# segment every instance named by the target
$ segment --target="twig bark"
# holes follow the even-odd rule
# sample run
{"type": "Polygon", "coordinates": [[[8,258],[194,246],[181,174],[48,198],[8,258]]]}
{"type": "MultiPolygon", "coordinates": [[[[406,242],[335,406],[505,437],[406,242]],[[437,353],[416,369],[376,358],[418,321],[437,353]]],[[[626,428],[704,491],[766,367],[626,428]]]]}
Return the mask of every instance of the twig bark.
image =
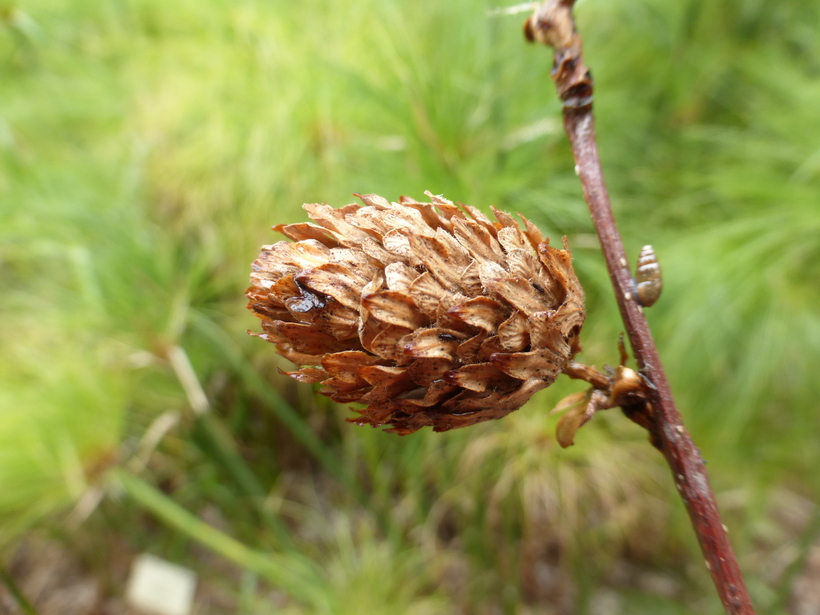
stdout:
{"type": "Polygon", "coordinates": [[[564,126],[571,143],[577,170],[598,235],[618,304],[640,373],[648,384],[647,393],[651,414],[647,423],[653,443],[664,455],[672,471],[677,488],[687,509],[709,569],[726,613],[733,615],[755,615],[737,560],[732,549],[704,468],[704,461],[684,425],[675,403],[653,339],[636,294],[623,243],[617,228],[604,182],[595,136],[592,108],[593,80],[582,59],[582,40],[575,28],[572,10],[575,0],[545,0],[526,23],[525,33],[529,40],[540,42],[554,48],[554,62],[551,74],[563,105],[564,126]]]}

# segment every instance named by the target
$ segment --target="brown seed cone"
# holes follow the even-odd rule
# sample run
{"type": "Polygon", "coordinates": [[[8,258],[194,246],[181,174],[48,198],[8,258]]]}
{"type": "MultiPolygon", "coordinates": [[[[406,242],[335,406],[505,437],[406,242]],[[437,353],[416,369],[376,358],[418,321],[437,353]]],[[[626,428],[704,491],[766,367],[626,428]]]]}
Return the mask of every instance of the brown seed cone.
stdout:
{"type": "Polygon", "coordinates": [[[302,368],[287,374],[302,382],[323,384],[323,393],[338,402],[365,404],[351,422],[375,426],[389,425],[402,436],[429,425],[439,432],[502,417],[521,407],[534,393],[550,385],[580,347],[578,338],[585,316],[583,291],[573,271],[569,249],[554,249],[533,224],[523,217],[524,230],[506,213],[493,209],[497,222],[493,222],[477,210],[427,193],[432,203],[421,203],[403,196],[396,204],[376,195],[358,195],[366,206],[353,204],[337,209],[321,204],[303,205],[314,222],[273,227],[291,240],[265,246],[252,267],[248,306],[263,322],[260,337],[275,344],[280,354],[302,368]]]}

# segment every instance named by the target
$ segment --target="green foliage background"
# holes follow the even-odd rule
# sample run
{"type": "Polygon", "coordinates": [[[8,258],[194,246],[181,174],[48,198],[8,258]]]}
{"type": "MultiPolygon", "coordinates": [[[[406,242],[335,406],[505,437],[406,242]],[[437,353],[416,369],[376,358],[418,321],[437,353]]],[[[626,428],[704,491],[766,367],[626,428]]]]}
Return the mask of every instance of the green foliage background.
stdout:
{"type": "MultiPolygon", "coordinates": [[[[617,361],[618,314],[576,177],[549,77],[550,53],[522,42],[519,17],[488,17],[485,0],[201,1],[105,0],[98,2],[36,0],[0,6],[0,538],[7,554],[26,532],[47,532],[83,556],[84,565],[117,593],[123,580],[109,570],[103,543],[129,553],[147,550],[188,565],[235,603],[204,612],[280,613],[598,613],[613,601],[626,613],[721,612],[668,471],[641,431],[613,410],[582,429],[572,450],[557,449],[549,407],[580,384],[563,381],[503,421],[447,434],[422,433],[403,438],[344,424],[348,412],[279,376],[273,348],[244,334],[256,321],[243,307],[250,263],[261,245],[277,240],[269,226],[303,219],[302,201],[348,204],[354,191],[421,197],[424,189],[481,207],[521,211],[554,237],[568,235],[590,305],[581,360],[600,365],[617,361]]],[[[596,109],[604,168],[628,251],[652,242],[664,266],[665,296],[648,313],[681,410],[706,460],[752,592],[763,613],[782,603],[813,536],[807,534],[820,492],[820,124],[820,4],[814,1],[582,0],[575,10],[597,86],[596,109]]]]}

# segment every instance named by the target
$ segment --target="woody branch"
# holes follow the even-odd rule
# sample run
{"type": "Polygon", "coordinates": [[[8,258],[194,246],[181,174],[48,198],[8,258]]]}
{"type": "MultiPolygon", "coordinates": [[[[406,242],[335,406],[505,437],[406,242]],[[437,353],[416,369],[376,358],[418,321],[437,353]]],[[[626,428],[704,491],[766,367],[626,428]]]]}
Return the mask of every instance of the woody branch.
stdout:
{"type": "Polygon", "coordinates": [[[551,75],[563,106],[564,126],[570,140],[577,170],[600,242],[621,315],[641,374],[648,384],[646,391],[651,415],[644,418],[653,442],[662,452],[672,471],[674,479],[688,512],[725,611],[732,615],[754,615],[754,610],[739,567],[720,516],[711,486],[704,468],[704,463],[687,430],[677,409],[650,330],[637,299],[622,240],[618,231],[603,178],[594,130],[592,77],[582,58],[582,40],[575,27],[572,11],[574,0],[545,0],[525,24],[525,34],[529,40],[554,47],[554,60],[551,75]]]}

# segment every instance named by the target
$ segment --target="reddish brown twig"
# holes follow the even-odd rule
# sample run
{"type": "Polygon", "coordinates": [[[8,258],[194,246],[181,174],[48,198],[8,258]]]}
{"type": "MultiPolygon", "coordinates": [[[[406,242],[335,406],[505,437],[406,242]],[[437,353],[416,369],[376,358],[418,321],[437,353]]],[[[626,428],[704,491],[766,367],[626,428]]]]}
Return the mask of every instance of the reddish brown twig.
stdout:
{"type": "Polygon", "coordinates": [[[602,174],[595,136],[592,109],[593,84],[591,75],[582,59],[582,41],[575,28],[572,14],[573,0],[546,0],[526,23],[525,33],[529,39],[554,47],[554,63],[551,75],[563,104],[564,126],[569,137],[582,186],[600,241],[619,307],[637,364],[649,385],[648,394],[652,415],[648,422],[653,442],[663,453],[673,473],[675,482],[690,516],[709,569],[726,613],[734,615],[753,615],[754,611],[741,572],[722,523],[702,458],[684,425],[677,409],[652,336],[637,299],[623,244],[616,225],[602,174]]]}

